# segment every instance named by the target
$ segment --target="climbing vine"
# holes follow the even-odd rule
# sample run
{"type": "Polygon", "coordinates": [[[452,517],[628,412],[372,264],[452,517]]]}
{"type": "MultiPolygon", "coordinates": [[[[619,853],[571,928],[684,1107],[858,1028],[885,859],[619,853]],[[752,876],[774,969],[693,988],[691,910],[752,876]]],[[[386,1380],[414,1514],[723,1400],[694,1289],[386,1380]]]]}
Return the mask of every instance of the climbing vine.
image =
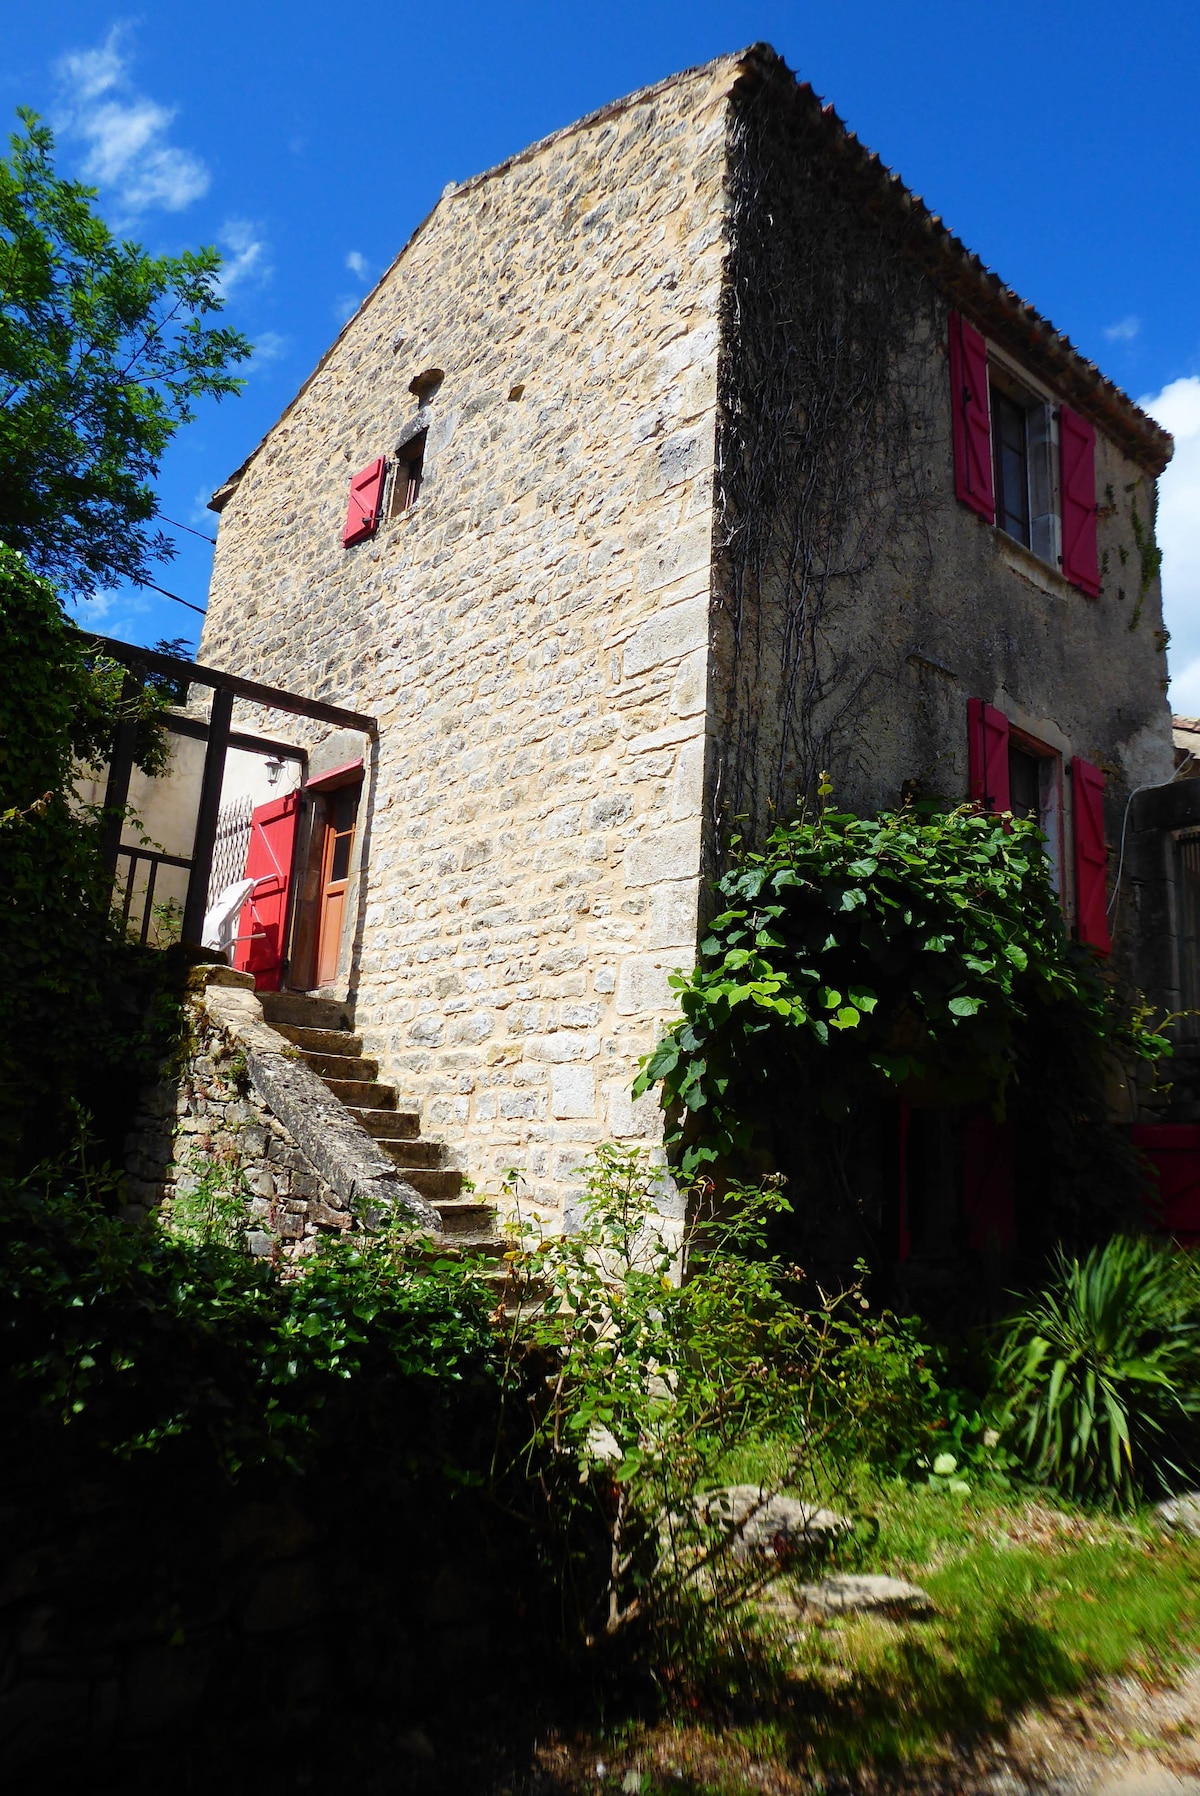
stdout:
{"type": "MultiPolygon", "coordinates": [[[[737,98],[730,140],[729,256],[722,337],[729,347],[720,371],[717,483],[721,574],[715,603],[726,681],[710,799],[713,841],[727,839],[732,821],[740,818],[747,838],[761,841],[775,816],[791,813],[798,795],[812,797],[823,766],[845,779],[868,754],[865,700],[880,676],[862,620],[861,586],[905,538],[909,580],[922,579],[921,542],[929,566],[924,446],[933,412],[938,359],[919,351],[934,330],[933,302],[917,268],[904,254],[895,218],[876,209],[845,160],[840,165],[818,100],[787,77],[782,95],[756,76],[737,98]]],[[[866,188],[877,187],[878,170],[860,176],[866,188]]]]}

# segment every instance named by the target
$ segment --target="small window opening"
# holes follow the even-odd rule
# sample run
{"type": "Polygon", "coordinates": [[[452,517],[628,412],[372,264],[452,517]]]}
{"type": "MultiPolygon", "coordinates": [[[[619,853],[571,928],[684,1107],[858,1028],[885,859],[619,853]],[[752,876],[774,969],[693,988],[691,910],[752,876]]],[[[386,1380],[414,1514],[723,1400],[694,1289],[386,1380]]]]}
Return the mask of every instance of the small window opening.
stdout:
{"type": "Polygon", "coordinates": [[[1051,887],[1061,896],[1062,834],[1061,787],[1061,757],[1050,747],[1031,738],[1022,738],[1014,733],[1010,735],[1008,752],[1009,808],[1014,815],[1034,823],[1044,835],[1051,887]]]}
{"type": "Polygon", "coordinates": [[[1004,530],[1027,547],[1031,547],[1030,520],[1029,448],[1026,409],[1013,399],[993,386],[992,393],[994,470],[997,521],[1004,530]]]}
{"type": "Polygon", "coordinates": [[[412,508],[420,492],[423,476],[423,467],[426,437],[424,432],[397,450],[392,492],[391,515],[396,516],[412,508]]]}

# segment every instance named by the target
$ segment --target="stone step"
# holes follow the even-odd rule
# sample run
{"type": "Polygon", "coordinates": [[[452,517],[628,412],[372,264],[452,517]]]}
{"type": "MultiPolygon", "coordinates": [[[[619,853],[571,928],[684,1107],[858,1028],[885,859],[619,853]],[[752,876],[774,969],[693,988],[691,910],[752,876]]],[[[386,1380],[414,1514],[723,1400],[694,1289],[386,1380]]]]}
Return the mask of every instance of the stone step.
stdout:
{"type": "Polygon", "coordinates": [[[375,1060],[361,1055],[318,1052],[310,1049],[302,1051],[309,1066],[325,1080],[376,1082],[380,1064],[375,1060]]]}
{"type": "Polygon", "coordinates": [[[420,1135],[420,1119],[417,1113],[392,1109],[374,1108],[369,1106],[349,1105],[350,1111],[365,1129],[383,1145],[393,1141],[410,1140],[420,1135]]]}
{"type": "Polygon", "coordinates": [[[459,1236],[469,1233],[482,1240],[496,1237],[494,1205],[471,1196],[446,1196],[435,1203],[443,1224],[443,1232],[459,1236]]]}
{"type": "Polygon", "coordinates": [[[444,1144],[419,1139],[390,1137],[379,1139],[379,1144],[399,1168],[434,1168],[439,1166],[445,1152],[444,1144]]]}
{"type": "Polygon", "coordinates": [[[349,1031],[352,1027],[352,1018],[348,1006],[337,1000],[291,992],[264,992],[259,993],[265,1020],[273,1026],[278,1022],[324,1030],[349,1031]]]}
{"type": "MultiPolygon", "coordinates": [[[[462,1174],[446,1166],[405,1166],[404,1178],[419,1191],[420,1195],[444,1216],[447,1205],[455,1200],[462,1189],[462,1174]]],[[[490,1217],[493,1208],[489,1204],[482,1206],[490,1217]]]]}
{"type": "Polygon", "coordinates": [[[308,1027],[280,1022],[270,1025],[287,1039],[303,1050],[338,1055],[356,1056],[361,1054],[363,1045],[362,1037],[343,1031],[308,1027]]]}
{"type": "Polygon", "coordinates": [[[324,1082],[333,1094],[337,1097],[350,1109],[390,1110],[396,1107],[396,1095],[395,1088],[370,1079],[359,1080],[325,1077],[324,1082]]]}

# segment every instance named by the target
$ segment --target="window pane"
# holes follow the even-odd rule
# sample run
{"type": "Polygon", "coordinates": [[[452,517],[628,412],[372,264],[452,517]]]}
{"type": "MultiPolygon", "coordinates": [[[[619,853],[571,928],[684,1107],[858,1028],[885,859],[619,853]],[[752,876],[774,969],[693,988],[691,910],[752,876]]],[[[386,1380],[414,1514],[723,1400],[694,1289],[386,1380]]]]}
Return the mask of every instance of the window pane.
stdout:
{"type": "Polygon", "coordinates": [[[334,881],[344,880],[348,875],[352,837],[352,832],[336,836],[329,880],[334,881]]]}
{"type": "Polygon", "coordinates": [[[1010,807],[1014,815],[1041,824],[1041,764],[1039,758],[1013,746],[1009,749],[1010,807]]]}
{"type": "Polygon", "coordinates": [[[1026,415],[1023,407],[1006,395],[993,388],[992,393],[997,520],[1006,531],[1028,547],[1030,542],[1028,453],[1026,415]]]}

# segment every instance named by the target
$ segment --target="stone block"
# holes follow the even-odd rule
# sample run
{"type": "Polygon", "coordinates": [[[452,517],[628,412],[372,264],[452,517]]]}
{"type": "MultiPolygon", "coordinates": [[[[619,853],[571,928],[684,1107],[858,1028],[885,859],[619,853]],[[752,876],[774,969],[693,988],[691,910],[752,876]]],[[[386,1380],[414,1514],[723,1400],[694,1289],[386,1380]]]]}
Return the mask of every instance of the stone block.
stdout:
{"type": "Polygon", "coordinates": [[[551,1068],[551,1113],[558,1118],[591,1118],[595,1111],[595,1078],[591,1068],[580,1065],[556,1065],[551,1068]]]}
{"type": "Polygon", "coordinates": [[[616,1011],[624,1015],[660,1015],[677,1010],[677,999],[668,982],[670,974],[678,969],[679,962],[654,956],[629,956],[622,961],[619,969],[615,1002],[616,1011]]]}
{"type": "Polygon", "coordinates": [[[633,886],[650,885],[662,881],[698,878],[700,868],[700,826],[697,818],[650,828],[626,848],[624,868],[625,882],[633,886]]]}
{"type": "Polygon", "coordinates": [[[709,600],[706,592],[683,600],[665,608],[637,629],[625,645],[622,658],[622,669],[626,678],[631,678],[661,664],[675,660],[707,645],[709,626],[709,600]]]}
{"type": "Polygon", "coordinates": [[[678,948],[682,960],[693,959],[697,934],[699,883],[696,879],[662,882],[649,890],[649,911],[638,931],[637,937],[639,944],[650,950],[678,948]]]}

